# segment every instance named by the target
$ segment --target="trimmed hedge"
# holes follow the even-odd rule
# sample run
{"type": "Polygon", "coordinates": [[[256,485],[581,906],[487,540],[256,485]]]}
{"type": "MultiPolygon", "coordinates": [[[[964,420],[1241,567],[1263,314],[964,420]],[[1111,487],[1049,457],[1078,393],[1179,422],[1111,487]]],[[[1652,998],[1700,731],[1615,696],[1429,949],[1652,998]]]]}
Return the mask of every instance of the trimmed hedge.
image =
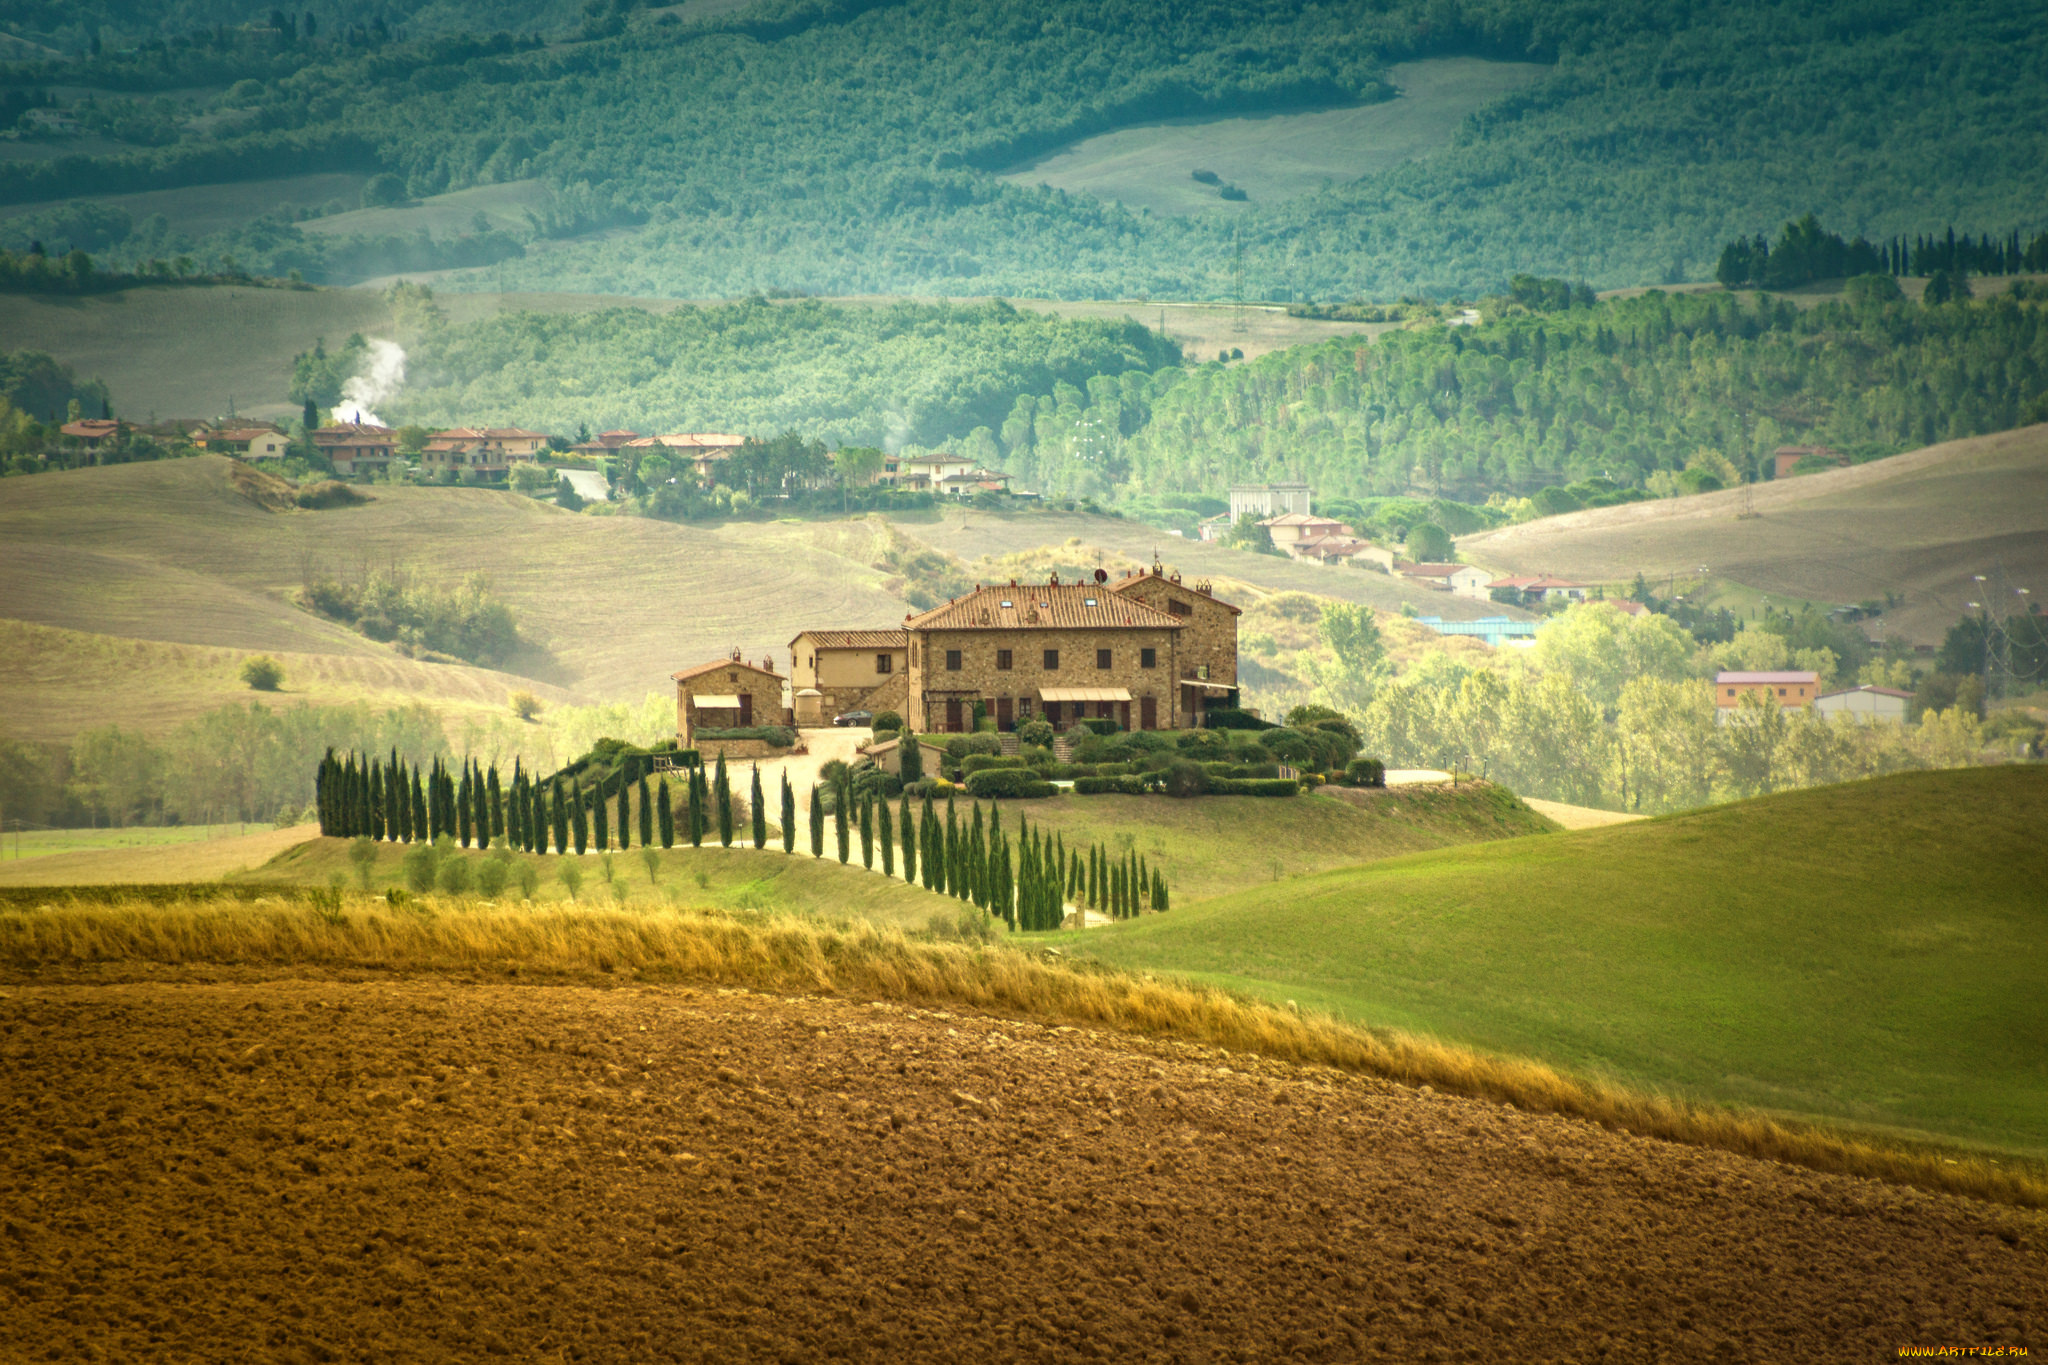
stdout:
{"type": "Polygon", "coordinates": [[[1213,761],[1201,763],[1203,770],[1215,778],[1236,779],[1275,779],[1279,777],[1279,764],[1275,762],[1239,763],[1213,761]]]}
{"type": "Polygon", "coordinates": [[[1084,777],[1075,780],[1074,791],[1078,795],[1115,794],[1142,795],[1148,790],[1144,778],[1132,775],[1106,776],[1084,777]]]}
{"type": "Polygon", "coordinates": [[[1282,728],[1274,723],[1262,719],[1238,708],[1219,708],[1210,709],[1204,712],[1204,726],[1209,729],[1261,731],[1282,728]]]}
{"type": "Polygon", "coordinates": [[[977,798],[1040,798],[1055,795],[1056,788],[1027,769],[1015,768],[988,768],[969,774],[965,784],[967,794],[977,798]]]}
{"type": "Polygon", "coordinates": [[[1209,782],[1209,795],[1236,795],[1270,797],[1291,797],[1299,795],[1301,785],[1294,779],[1233,779],[1212,777],[1209,782]]]}
{"type": "Polygon", "coordinates": [[[1019,756],[997,754],[993,755],[976,753],[968,755],[960,761],[959,766],[963,774],[969,775],[984,770],[998,768],[1024,768],[1028,766],[1023,758],[1019,756]]]}
{"type": "Polygon", "coordinates": [[[791,747],[797,742],[796,730],[780,726],[752,726],[750,727],[698,728],[693,733],[695,738],[701,740],[759,740],[776,747],[791,747]]]}

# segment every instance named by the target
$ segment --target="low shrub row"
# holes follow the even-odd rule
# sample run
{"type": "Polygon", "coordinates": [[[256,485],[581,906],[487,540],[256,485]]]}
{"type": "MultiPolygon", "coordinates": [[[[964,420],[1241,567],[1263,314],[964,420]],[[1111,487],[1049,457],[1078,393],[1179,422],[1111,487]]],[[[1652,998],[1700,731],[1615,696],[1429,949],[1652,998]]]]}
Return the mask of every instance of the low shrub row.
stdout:
{"type": "Polygon", "coordinates": [[[1209,795],[1236,795],[1266,797],[1293,797],[1299,794],[1301,787],[1295,779],[1274,778],[1270,779],[1245,779],[1211,778],[1208,787],[1209,795]]]}
{"type": "Polygon", "coordinates": [[[791,747],[796,743],[797,735],[795,729],[779,726],[750,726],[746,727],[700,727],[693,732],[694,738],[704,741],[729,741],[758,740],[779,748],[791,747]]]}
{"type": "Polygon", "coordinates": [[[1054,795],[1057,788],[1027,769],[1019,767],[981,769],[969,774],[965,783],[967,794],[977,798],[1040,798],[1054,795]]]}

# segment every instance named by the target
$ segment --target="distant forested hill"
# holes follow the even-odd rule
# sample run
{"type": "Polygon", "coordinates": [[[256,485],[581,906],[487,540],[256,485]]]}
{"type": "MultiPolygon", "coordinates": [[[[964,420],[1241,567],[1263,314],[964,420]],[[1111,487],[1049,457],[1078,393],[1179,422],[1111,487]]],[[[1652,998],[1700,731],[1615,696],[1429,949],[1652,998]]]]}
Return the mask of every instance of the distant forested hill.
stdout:
{"type": "Polygon", "coordinates": [[[434,424],[516,422],[561,432],[617,426],[640,430],[720,430],[767,436],[790,427],[837,444],[934,444],[1000,423],[1019,392],[1046,391],[1132,370],[1140,377],[1181,363],[1175,344],[1129,320],[1067,319],[1014,309],[1007,304],[855,306],[758,300],[658,314],[627,308],[564,316],[518,313],[428,332],[408,353],[408,385],[391,405],[393,419],[434,424]]]}
{"type": "MultiPolygon", "coordinates": [[[[257,55],[226,33],[6,72],[0,86],[103,84],[109,91],[158,90],[249,67],[221,118],[199,131],[141,119],[154,143],[126,154],[10,160],[0,165],[0,203],[18,204],[339,169],[397,177],[380,193],[416,196],[537,176],[557,193],[535,234],[567,239],[540,253],[427,251],[420,266],[507,257],[465,278],[469,285],[715,297],[765,290],[1220,298],[1242,286],[1251,297],[1315,298],[1492,292],[1521,269],[1615,285],[1710,277],[1722,242],[1813,209],[1839,229],[1878,238],[1954,221],[1997,232],[2048,227],[2048,16],[2039,0],[1647,0],[1355,0],[1191,6],[1166,0],[763,0],[750,6],[630,14],[599,4],[585,39],[543,45],[348,29],[257,55]],[[1550,63],[1552,74],[1483,108],[1434,154],[1283,202],[1227,205],[1189,217],[1151,216],[1103,200],[999,180],[995,173],[1078,138],[1151,120],[1386,100],[1389,62],[1450,53],[1550,63]]],[[[189,247],[320,278],[371,254],[272,219],[189,247]]],[[[161,232],[138,234],[156,254],[181,249],[161,232]]]]}
{"type": "Polygon", "coordinates": [[[1873,278],[1845,299],[1803,311],[1784,301],[1749,301],[1724,293],[1647,296],[1537,313],[1501,304],[1508,316],[1478,328],[1435,328],[1289,348],[1247,364],[1139,374],[1020,399],[999,432],[1009,467],[1051,493],[1218,494],[1232,482],[1288,476],[1308,479],[1326,499],[1428,491],[1479,501],[1495,493],[1520,496],[1589,479],[1669,494],[1725,486],[1756,476],[1779,444],[1825,443],[1861,459],[2048,419],[2048,326],[2039,285],[1977,301],[1928,306],[1901,300],[1888,277],[1873,278]]]}

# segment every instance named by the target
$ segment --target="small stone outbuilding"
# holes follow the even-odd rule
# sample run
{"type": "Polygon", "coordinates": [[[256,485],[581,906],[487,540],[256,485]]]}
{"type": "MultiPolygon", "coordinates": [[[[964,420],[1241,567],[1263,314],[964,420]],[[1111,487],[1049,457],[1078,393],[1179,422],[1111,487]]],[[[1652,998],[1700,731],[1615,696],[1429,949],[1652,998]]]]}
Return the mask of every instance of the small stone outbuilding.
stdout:
{"type": "Polygon", "coordinates": [[[784,701],[786,679],[774,670],[772,657],[755,664],[745,661],[737,648],[727,658],[699,665],[673,674],[677,689],[677,739],[683,747],[692,747],[697,730],[769,725],[788,725],[790,721],[784,701]]]}

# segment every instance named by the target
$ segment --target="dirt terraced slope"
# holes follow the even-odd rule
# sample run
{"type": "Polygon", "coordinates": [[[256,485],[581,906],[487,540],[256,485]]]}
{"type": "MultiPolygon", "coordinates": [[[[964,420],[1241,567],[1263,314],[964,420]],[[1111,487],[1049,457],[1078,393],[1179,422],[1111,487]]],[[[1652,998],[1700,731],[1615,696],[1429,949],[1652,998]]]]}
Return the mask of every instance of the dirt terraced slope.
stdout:
{"type": "Polygon", "coordinates": [[[409,1361],[487,1356],[597,1360],[1628,1360],[1879,1359],[1910,1343],[2024,1343],[2048,1321],[2048,1224],[2033,1215],[1616,1135],[1583,1124],[1326,1072],[1305,1072],[1202,1050],[910,1008],[718,991],[307,981],[11,987],[1,996],[0,1358],[409,1361]]]}

